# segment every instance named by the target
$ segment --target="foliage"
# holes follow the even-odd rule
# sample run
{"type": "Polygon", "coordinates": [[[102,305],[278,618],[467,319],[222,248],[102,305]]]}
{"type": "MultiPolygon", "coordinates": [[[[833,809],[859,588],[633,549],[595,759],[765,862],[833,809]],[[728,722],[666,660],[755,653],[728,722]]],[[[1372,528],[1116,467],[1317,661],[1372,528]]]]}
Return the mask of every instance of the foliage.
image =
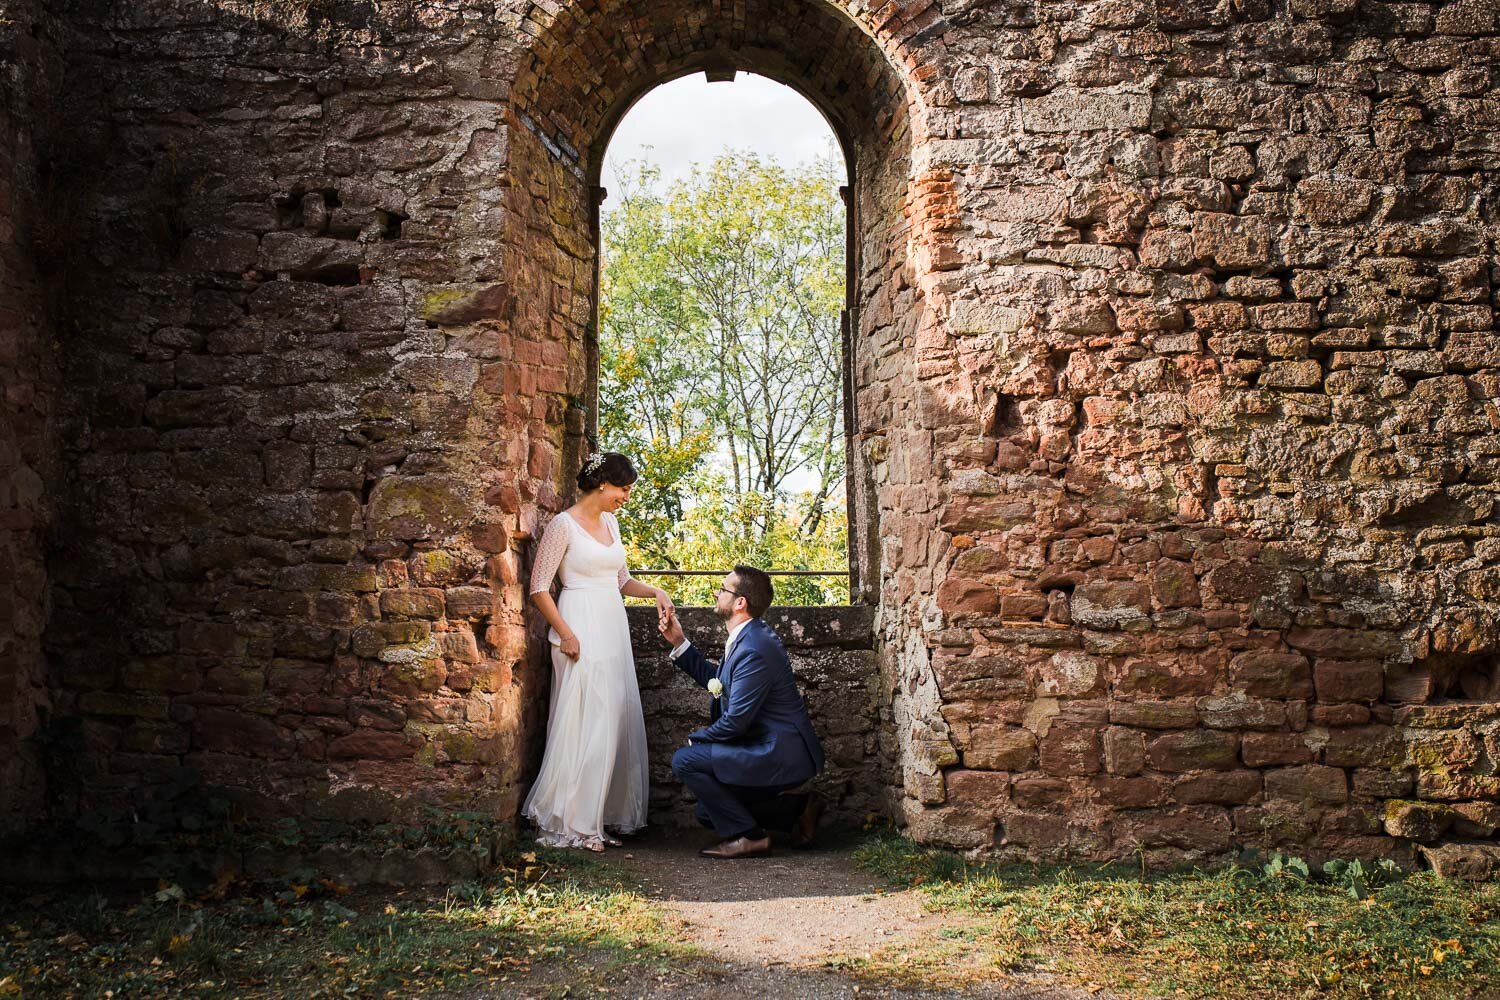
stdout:
{"type": "MultiPolygon", "coordinates": [[[[1277,852],[1257,868],[1268,882],[1287,881],[1302,884],[1318,881],[1328,884],[1346,893],[1355,900],[1362,900],[1381,887],[1400,881],[1406,875],[1391,859],[1353,860],[1330,859],[1315,872],[1305,860],[1277,852]]],[[[1259,859],[1259,851],[1249,851],[1238,863],[1243,867],[1255,867],[1259,859]]]]}
{"type": "MultiPolygon", "coordinates": [[[[1500,887],[1447,882],[1425,871],[1398,880],[1384,864],[1330,862],[1317,872],[1299,859],[1279,856],[1257,865],[1149,874],[1122,866],[1002,866],[922,847],[888,835],[868,842],[856,855],[863,866],[895,882],[921,887],[932,906],[976,918],[959,950],[987,955],[990,964],[1008,968],[1044,963],[1049,970],[1113,988],[1197,997],[1256,997],[1316,994],[1333,997],[1451,998],[1493,996],[1500,990],[1500,887]]],[[[924,956],[881,955],[862,965],[872,976],[900,968],[941,975],[958,960],[940,948],[924,956]]]]}
{"type": "MultiPolygon", "coordinates": [[[[705,486],[670,536],[665,538],[638,531],[625,536],[632,565],[728,568],[738,563],[788,570],[818,571],[844,564],[847,517],[840,502],[827,501],[816,531],[804,533],[808,515],[786,509],[788,504],[775,505],[760,493],[732,494],[713,483],[705,486]]],[[[773,577],[777,605],[810,605],[848,603],[848,576],[773,577]]],[[[722,578],[716,577],[660,577],[650,580],[666,589],[677,603],[690,606],[714,604],[713,592],[722,578]]]]}
{"type": "MultiPolygon", "coordinates": [[[[727,154],[660,194],[655,171],[640,163],[622,180],[623,196],[603,220],[604,254],[601,277],[600,445],[632,455],[643,473],[621,518],[634,564],[643,568],[725,569],[744,560],[769,569],[842,569],[847,563],[843,501],[842,361],[839,316],[843,293],[844,213],[837,197],[834,159],[796,171],[746,154],[727,154]],[[796,495],[790,485],[800,479],[814,485],[796,495]]],[[[847,581],[828,580],[790,583],[779,598],[783,604],[847,601],[847,581]]],[[[680,600],[701,602],[714,584],[679,586],[680,600]]]]}

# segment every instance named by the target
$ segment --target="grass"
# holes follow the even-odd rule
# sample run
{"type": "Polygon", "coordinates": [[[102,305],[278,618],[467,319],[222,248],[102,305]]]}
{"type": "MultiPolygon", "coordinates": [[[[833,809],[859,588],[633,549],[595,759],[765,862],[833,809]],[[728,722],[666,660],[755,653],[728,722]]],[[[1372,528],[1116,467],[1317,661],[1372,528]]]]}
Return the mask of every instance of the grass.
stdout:
{"type": "Polygon", "coordinates": [[[407,996],[480,984],[585,989],[598,986],[624,965],[667,970],[696,962],[665,916],[616,872],[577,854],[539,850],[517,854],[485,880],[432,890],[347,890],[327,880],[310,879],[281,886],[248,886],[222,881],[201,898],[190,899],[176,886],[114,898],[86,888],[0,902],[0,997],[209,996],[260,997],[407,996]]]}
{"type": "Polygon", "coordinates": [[[898,885],[920,887],[931,905],[954,918],[947,933],[914,949],[898,946],[844,963],[854,973],[873,977],[954,985],[983,971],[1041,968],[1092,986],[1182,997],[1248,998],[1314,996],[1429,999],[1500,997],[1500,886],[1446,882],[1425,871],[1377,888],[1360,900],[1342,886],[1306,880],[1290,869],[1271,875],[1269,866],[1149,873],[1124,866],[998,866],[919,846],[900,838],[882,835],[860,847],[855,856],[865,868],[898,885]]]}

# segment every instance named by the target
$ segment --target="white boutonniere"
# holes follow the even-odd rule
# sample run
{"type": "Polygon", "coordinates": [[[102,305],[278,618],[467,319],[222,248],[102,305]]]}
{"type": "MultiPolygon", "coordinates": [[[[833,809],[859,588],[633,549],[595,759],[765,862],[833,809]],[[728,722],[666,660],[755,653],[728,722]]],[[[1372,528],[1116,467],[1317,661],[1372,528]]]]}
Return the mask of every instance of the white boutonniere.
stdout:
{"type": "Polygon", "coordinates": [[[707,683],[707,689],[713,698],[717,699],[722,696],[724,688],[722,683],[719,678],[714,677],[707,683]]]}

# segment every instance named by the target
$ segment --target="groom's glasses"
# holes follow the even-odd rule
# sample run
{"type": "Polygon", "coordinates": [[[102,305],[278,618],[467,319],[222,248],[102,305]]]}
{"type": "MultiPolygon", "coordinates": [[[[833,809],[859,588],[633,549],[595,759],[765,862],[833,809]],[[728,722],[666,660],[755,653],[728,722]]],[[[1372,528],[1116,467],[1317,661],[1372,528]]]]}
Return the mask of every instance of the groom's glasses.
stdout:
{"type": "Polygon", "coordinates": [[[721,586],[722,587],[716,588],[715,594],[725,593],[735,597],[739,597],[744,596],[737,592],[721,586]]]}

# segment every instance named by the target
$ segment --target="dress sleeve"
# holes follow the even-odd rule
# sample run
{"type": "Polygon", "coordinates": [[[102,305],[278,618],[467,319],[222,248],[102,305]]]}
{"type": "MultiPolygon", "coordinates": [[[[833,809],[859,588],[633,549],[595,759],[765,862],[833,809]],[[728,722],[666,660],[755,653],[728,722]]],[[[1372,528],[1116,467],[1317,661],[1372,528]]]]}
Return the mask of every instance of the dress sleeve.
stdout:
{"type": "Polygon", "coordinates": [[[568,528],[563,514],[554,517],[545,530],[535,556],[529,590],[531,594],[550,592],[557,571],[567,550],[569,541],[568,528]]]}
{"type": "MultiPolygon", "coordinates": [[[[617,584],[618,588],[622,589],[628,581],[632,579],[627,565],[622,565],[618,571],[617,580],[617,584]]],[[[617,519],[613,514],[609,514],[612,529],[615,535],[616,539],[620,541],[623,548],[623,539],[617,519]]]]}

